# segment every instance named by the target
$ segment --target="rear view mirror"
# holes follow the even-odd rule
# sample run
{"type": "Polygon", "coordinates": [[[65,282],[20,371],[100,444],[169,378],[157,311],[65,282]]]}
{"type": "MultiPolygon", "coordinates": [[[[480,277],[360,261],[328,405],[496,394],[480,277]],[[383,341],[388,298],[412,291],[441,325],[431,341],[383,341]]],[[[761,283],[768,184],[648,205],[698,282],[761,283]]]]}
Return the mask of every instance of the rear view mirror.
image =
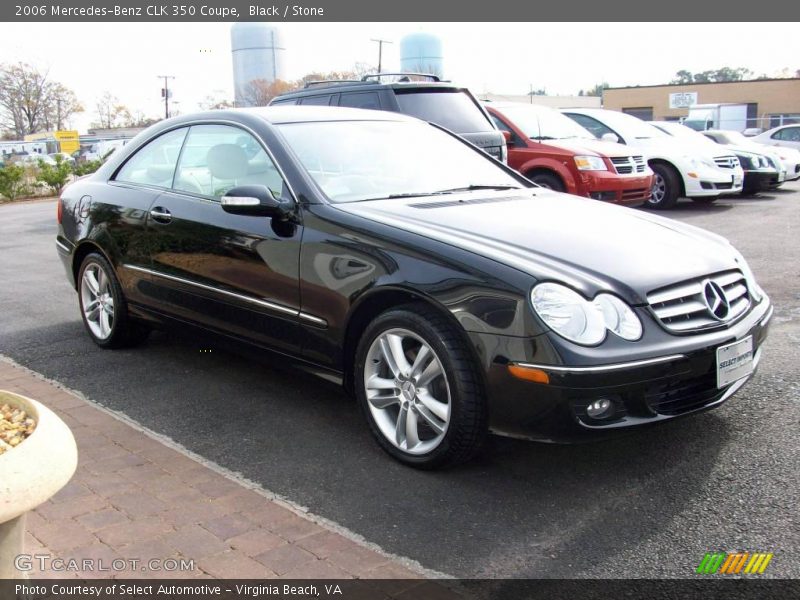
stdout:
{"type": "Polygon", "coordinates": [[[602,135],[600,139],[602,141],[614,143],[618,143],[620,141],[619,137],[615,134],[610,132],[607,132],[602,135]]]}
{"type": "Polygon", "coordinates": [[[293,199],[287,198],[276,198],[270,190],[264,185],[243,185],[232,188],[221,199],[221,206],[224,211],[233,214],[251,216],[263,216],[275,218],[282,220],[289,218],[294,212],[295,207],[293,199]]]}

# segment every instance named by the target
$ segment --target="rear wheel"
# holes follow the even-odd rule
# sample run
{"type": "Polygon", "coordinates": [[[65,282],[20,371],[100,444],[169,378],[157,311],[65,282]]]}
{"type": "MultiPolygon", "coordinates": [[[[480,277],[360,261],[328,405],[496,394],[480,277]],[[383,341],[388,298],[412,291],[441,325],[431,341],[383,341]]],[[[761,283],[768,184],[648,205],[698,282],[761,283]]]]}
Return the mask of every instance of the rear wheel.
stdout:
{"type": "Polygon", "coordinates": [[[105,348],[116,348],[134,345],[144,340],[149,332],[145,326],[131,320],[128,314],[127,305],[121,287],[112,267],[104,257],[97,253],[91,253],[84,258],[79,271],[78,284],[79,304],[84,325],[92,340],[99,346],[105,348]]]}
{"type": "Polygon", "coordinates": [[[563,184],[557,176],[547,173],[540,172],[531,174],[528,178],[539,186],[559,192],[564,192],[565,188],[563,184]]]}
{"type": "Polygon", "coordinates": [[[479,451],[487,434],[487,407],[482,385],[475,365],[455,327],[440,314],[426,306],[413,304],[393,309],[382,314],[367,327],[357,349],[354,381],[358,400],[372,432],[381,447],[394,458],[408,465],[425,469],[455,465],[470,459],[479,451]]]}
{"type": "Polygon", "coordinates": [[[679,175],[673,167],[660,163],[656,163],[651,165],[654,175],[652,190],[651,195],[645,204],[646,207],[659,210],[674,208],[680,195],[681,189],[679,175]]]}

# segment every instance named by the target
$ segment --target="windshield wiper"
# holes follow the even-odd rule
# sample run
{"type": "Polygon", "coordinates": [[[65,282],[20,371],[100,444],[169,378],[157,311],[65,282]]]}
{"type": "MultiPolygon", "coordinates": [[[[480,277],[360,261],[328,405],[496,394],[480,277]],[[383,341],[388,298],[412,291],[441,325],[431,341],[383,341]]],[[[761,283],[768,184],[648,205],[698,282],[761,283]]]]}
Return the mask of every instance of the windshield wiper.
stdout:
{"type": "Polygon", "coordinates": [[[532,136],[529,138],[537,141],[552,140],[558,139],[552,136],[532,136]]]}
{"type": "Polygon", "coordinates": [[[506,184],[470,184],[472,185],[461,187],[452,188],[436,191],[438,192],[433,192],[429,195],[438,194],[446,194],[466,191],[485,190],[496,190],[519,189],[523,189],[518,186],[506,184]]]}

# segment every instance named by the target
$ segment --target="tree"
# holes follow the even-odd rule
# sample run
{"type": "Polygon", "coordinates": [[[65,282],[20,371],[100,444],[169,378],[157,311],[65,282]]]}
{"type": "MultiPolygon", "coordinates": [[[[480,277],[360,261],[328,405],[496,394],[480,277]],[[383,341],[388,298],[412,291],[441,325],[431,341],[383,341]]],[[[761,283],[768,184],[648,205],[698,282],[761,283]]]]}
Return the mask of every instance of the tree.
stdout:
{"type": "Polygon", "coordinates": [[[713,70],[708,70],[694,74],[686,70],[681,70],[677,72],[675,78],[669,83],[676,84],[704,83],[740,81],[753,76],[752,70],[742,67],[735,68],[727,67],[724,67],[713,70]]]}
{"type": "Polygon", "coordinates": [[[547,95],[546,89],[544,88],[540,88],[538,89],[533,89],[528,92],[527,95],[532,96],[543,96],[547,95]]]}
{"type": "Polygon", "coordinates": [[[83,110],[73,92],[60,83],[49,80],[47,72],[42,72],[29,64],[20,62],[12,65],[0,64],[0,126],[9,131],[13,131],[16,138],[21,139],[26,135],[55,128],[59,129],[64,128],[72,115],[83,110]]]}
{"type": "Polygon", "coordinates": [[[234,107],[234,103],[223,96],[223,92],[220,90],[216,90],[211,94],[207,95],[202,101],[198,103],[199,107],[204,110],[215,110],[232,108],[234,107]]]}
{"type": "Polygon", "coordinates": [[[43,182],[47,185],[58,195],[69,180],[72,173],[72,168],[69,162],[66,161],[62,155],[58,154],[54,157],[55,164],[49,164],[40,159],[38,172],[36,176],[37,181],[43,182]]]}
{"type": "Polygon", "coordinates": [[[117,97],[106,91],[96,102],[96,113],[98,117],[98,121],[92,124],[97,128],[108,129],[121,126],[132,119],[130,111],[125,105],[121,104],[117,97]]]}
{"type": "Polygon", "coordinates": [[[578,96],[589,96],[602,97],[604,90],[610,87],[609,83],[605,82],[597,84],[592,88],[587,90],[580,90],[578,96]]]}
{"type": "Polygon", "coordinates": [[[266,106],[276,96],[294,89],[293,84],[282,80],[269,81],[262,79],[256,79],[249,83],[244,91],[244,97],[243,99],[248,106],[266,106]]]}

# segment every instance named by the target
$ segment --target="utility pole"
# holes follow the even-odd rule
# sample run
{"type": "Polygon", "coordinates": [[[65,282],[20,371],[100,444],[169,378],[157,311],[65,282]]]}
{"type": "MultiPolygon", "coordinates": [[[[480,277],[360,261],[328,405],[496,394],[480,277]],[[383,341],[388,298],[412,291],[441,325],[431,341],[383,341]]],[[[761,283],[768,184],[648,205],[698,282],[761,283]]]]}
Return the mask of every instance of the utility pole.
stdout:
{"type": "Polygon", "coordinates": [[[528,85],[530,85],[530,89],[529,98],[531,104],[533,104],[533,100],[532,102],[533,96],[533,85],[532,83],[528,85]]]}
{"type": "Polygon", "coordinates": [[[170,75],[159,75],[158,78],[164,80],[164,86],[162,89],[162,97],[164,98],[165,112],[165,118],[169,118],[169,105],[170,91],[168,85],[168,79],[175,79],[175,77],[170,75]]]}
{"type": "Polygon", "coordinates": [[[376,39],[372,38],[371,41],[378,43],[379,50],[378,57],[378,74],[382,73],[382,48],[383,44],[390,44],[394,42],[382,39],[376,39]]]}

